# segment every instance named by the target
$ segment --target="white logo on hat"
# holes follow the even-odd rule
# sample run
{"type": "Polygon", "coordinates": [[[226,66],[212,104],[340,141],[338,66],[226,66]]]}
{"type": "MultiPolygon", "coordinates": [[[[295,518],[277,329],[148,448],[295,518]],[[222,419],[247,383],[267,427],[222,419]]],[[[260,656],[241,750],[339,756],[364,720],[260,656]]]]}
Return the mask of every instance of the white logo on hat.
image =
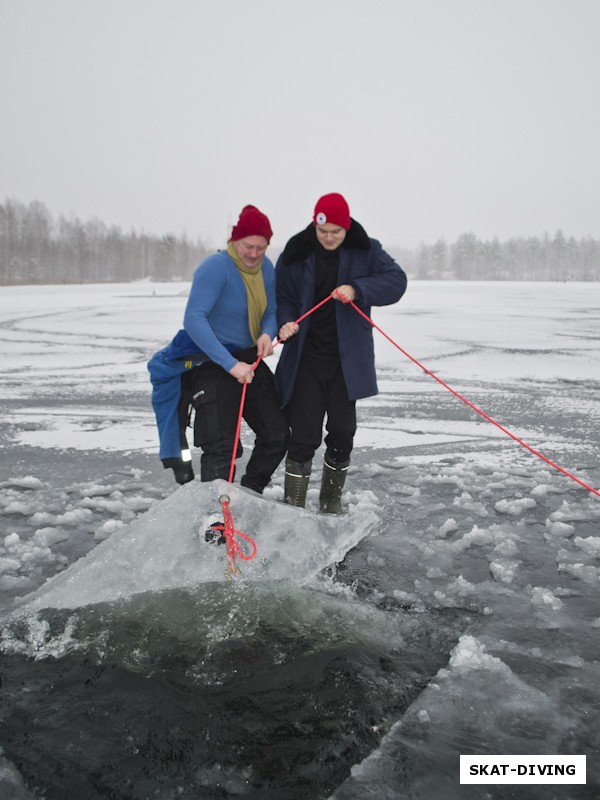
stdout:
{"type": "Polygon", "coordinates": [[[319,212],[316,217],[316,222],[321,225],[326,223],[327,222],[327,218],[324,212],[319,212]]]}

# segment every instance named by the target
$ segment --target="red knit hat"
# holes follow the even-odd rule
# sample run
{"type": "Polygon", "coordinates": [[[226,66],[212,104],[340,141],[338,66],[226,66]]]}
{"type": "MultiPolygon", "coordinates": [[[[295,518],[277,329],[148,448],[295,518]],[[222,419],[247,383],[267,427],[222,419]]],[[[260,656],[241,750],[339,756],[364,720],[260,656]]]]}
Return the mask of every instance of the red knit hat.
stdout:
{"type": "Polygon", "coordinates": [[[237,224],[233,227],[231,235],[231,240],[236,241],[252,235],[262,236],[269,242],[273,234],[268,217],[252,205],[246,205],[241,212],[237,224]]]}
{"type": "Polygon", "coordinates": [[[336,193],[331,193],[323,196],[318,200],[314,210],[313,221],[315,225],[329,223],[337,225],[347,230],[350,228],[351,222],[350,212],[348,204],[344,197],[340,194],[336,193]]]}

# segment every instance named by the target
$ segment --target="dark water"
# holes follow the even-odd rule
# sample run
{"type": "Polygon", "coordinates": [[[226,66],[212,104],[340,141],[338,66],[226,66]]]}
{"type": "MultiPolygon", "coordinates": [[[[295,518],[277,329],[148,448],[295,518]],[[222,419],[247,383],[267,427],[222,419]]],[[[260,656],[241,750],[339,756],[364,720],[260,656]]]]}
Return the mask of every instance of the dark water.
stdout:
{"type": "Polygon", "coordinates": [[[181,591],[139,596],[130,601],[71,612],[44,611],[40,617],[14,622],[4,633],[15,654],[1,656],[3,683],[0,735],[8,757],[35,795],[49,800],[175,798],[324,798],[348,777],[351,768],[376,747],[391,723],[398,718],[447,659],[465,622],[456,611],[435,615],[363,606],[353,600],[291,585],[239,588],[214,584],[191,593],[181,591]]]}
{"type": "MultiPolygon", "coordinates": [[[[498,747],[503,727],[490,730],[465,712],[465,695],[457,696],[456,719],[462,719],[461,742],[454,742],[453,708],[449,711],[450,729],[438,728],[437,752],[409,733],[389,742],[375,786],[368,772],[351,777],[351,769],[372,753],[442,667],[463,631],[475,629],[490,596],[481,591],[457,606],[447,587],[458,575],[478,586],[489,580],[490,555],[484,546],[461,551],[460,560],[430,577],[421,563],[420,538],[436,545],[435,531],[452,515],[462,530],[505,521],[494,509],[495,502],[511,496],[512,458],[501,460],[516,444],[482,439],[388,451],[356,450],[348,482],[351,488],[372,490],[380,503],[382,523],[378,536],[362,542],[317,588],[284,583],[266,586],[205,585],[192,592],[176,591],[138,596],[126,602],[66,611],[50,611],[2,625],[0,744],[27,788],[12,790],[0,771],[0,800],[157,800],[236,798],[319,800],[330,796],[387,798],[428,797],[427,793],[410,794],[411,785],[453,786],[453,797],[593,798],[595,787],[547,792],[543,790],[482,794],[482,786],[458,795],[455,754],[465,749],[498,747]],[[498,455],[498,466],[469,467],[473,504],[482,503],[490,516],[482,520],[468,503],[456,504],[465,490],[452,481],[460,472],[461,457],[479,451],[498,455]],[[435,465],[401,459],[435,454],[435,465]],[[423,601],[414,601],[420,582],[423,601]]],[[[123,492],[169,493],[171,485],[154,457],[41,451],[30,453],[5,450],[5,476],[33,474],[48,482],[57,509],[74,481],[101,479],[123,492]],[[143,478],[117,477],[133,466],[145,470],[143,478]]],[[[550,417],[538,392],[512,392],[471,398],[511,428],[531,426],[568,435],[579,444],[552,456],[598,479],[598,430],[574,401],[569,415],[550,417]]],[[[554,482],[558,493],[543,499],[524,526],[512,616],[508,598],[498,600],[495,634],[514,638],[528,583],[550,587],[549,570],[556,572],[556,551],[547,547],[543,534],[546,517],[563,503],[561,476],[527,475],[541,468],[527,453],[519,460],[517,498],[524,483],[554,482]]],[[[410,394],[404,400],[413,417],[465,420],[472,412],[444,397],[410,394]]],[[[581,731],[576,753],[595,750],[597,687],[586,677],[581,686],[581,731]]],[[[554,678],[544,679],[543,658],[534,652],[521,665],[507,652],[498,652],[524,679],[550,692],[554,678]]],[[[94,546],[91,530],[74,530],[63,551],[71,562],[94,546]]],[[[590,618],[598,614],[593,586],[579,582],[572,587],[570,604],[580,602],[590,618]]],[[[583,515],[575,522],[578,536],[597,533],[597,517],[583,515]]],[[[557,686],[554,696],[559,715],[573,711],[572,696],[557,686]]],[[[541,625],[550,663],[561,636],[541,625]]],[[[376,412],[391,417],[403,412],[396,395],[376,412]]],[[[596,385],[573,388],[573,397],[591,399],[596,385]]],[[[15,519],[11,528],[26,536],[27,521],[15,519]]],[[[483,693],[494,693],[493,675],[483,693]]],[[[560,586],[568,585],[568,575],[560,574],[560,586]]]]}

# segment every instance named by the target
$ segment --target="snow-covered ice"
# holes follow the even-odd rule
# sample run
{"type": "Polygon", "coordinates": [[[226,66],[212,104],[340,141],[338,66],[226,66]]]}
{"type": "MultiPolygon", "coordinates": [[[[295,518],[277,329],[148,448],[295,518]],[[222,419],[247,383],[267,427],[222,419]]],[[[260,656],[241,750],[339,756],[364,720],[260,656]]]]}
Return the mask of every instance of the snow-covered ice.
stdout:
{"type": "MultiPolygon", "coordinates": [[[[370,610],[363,624],[389,639],[395,635],[377,619],[460,620],[457,640],[400,717],[379,721],[377,742],[332,793],[333,798],[459,798],[476,796],[458,785],[458,757],[462,752],[588,754],[588,787],[556,787],[552,798],[592,798],[599,790],[600,714],[600,498],[527,451],[453,396],[375,331],[381,394],[359,404],[359,430],[344,499],[352,509],[322,547],[326,528],[338,524],[317,514],[318,470],[312,479],[306,513],[281,506],[282,471],[261,499],[237,489],[241,528],[257,540],[256,578],[298,581],[320,609],[326,596],[337,599],[336,613],[358,621],[357,607],[370,610]],[[265,567],[284,527],[288,546],[281,571],[270,576],[265,567]],[[309,548],[288,528],[300,518],[309,548]],[[322,570],[343,558],[341,569],[322,570]]],[[[28,651],[38,608],[84,606],[95,601],[184,586],[209,578],[198,563],[182,568],[192,552],[192,537],[170,548],[161,538],[162,519],[170,536],[185,524],[193,528],[212,503],[203,484],[177,488],[159,463],[145,362],[180,327],[187,286],[142,284],[119,286],[4,287],[0,299],[0,395],[3,413],[0,423],[0,583],[4,612],[3,649],[43,659],[64,652],[77,634],[66,622],[51,635],[42,631],[28,651]],[[13,614],[29,612],[28,636],[9,624],[13,614]],[[145,545],[164,545],[159,559],[144,558],[145,545]],[[118,569],[113,558],[124,553],[118,569]]],[[[374,321],[414,358],[520,438],[593,488],[600,488],[600,284],[412,283],[399,305],[375,310],[374,321]]],[[[10,760],[0,764],[0,786],[16,786],[20,779],[10,760]]],[[[253,440],[244,430],[246,453],[253,440]]]]}

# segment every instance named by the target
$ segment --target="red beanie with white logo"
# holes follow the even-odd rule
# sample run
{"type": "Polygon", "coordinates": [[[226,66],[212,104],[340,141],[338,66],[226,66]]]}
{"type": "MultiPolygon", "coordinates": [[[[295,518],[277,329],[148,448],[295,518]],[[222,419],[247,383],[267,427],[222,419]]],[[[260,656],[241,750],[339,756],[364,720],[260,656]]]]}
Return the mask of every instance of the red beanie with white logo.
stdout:
{"type": "Polygon", "coordinates": [[[315,225],[322,225],[328,223],[340,226],[346,230],[350,228],[351,223],[350,210],[347,202],[341,194],[335,193],[331,193],[323,196],[318,200],[314,210],[313,221],[315,225]]]}
{"type": "Polygon", "coordinates": [[[250,236],[262,236],[269,242],[273,234],[268,217],[252,205],[246,205],[241,212],[237,224],[233,227],[230,238],[233,242],[250,236]]]}

